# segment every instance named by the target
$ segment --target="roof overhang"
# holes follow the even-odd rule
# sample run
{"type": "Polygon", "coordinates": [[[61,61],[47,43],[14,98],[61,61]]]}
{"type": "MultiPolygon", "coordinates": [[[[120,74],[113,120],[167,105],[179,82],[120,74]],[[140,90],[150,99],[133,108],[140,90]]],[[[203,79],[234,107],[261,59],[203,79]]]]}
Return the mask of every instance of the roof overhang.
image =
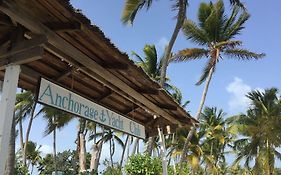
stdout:
{"type": "Polygon", "coordinates": [[[161,88],[159,84],[151,79],[141,68],[137,66],[130,60],[126,54],[120,52],[103,34],[98,27],[91,25],[90,21],[81,14],[73,9],[68,0],[53,1],[51,0],[0,0],[0,79],[3,79],[5,66],[9,64],[21,64],[21,70],[19,87],[35,92],[37,88],[40,77],[45,77],[65,87],[69,87],[75,92],[87,97],[93,101],[140,123],[145,126],[148,136],[153,135],[157,132],[157,127],[164,128],[164,133],[174,132],[178,127],[189,127],[199,122],[194,119],[178,104],[173,99],[166,91],[161,88]]]}

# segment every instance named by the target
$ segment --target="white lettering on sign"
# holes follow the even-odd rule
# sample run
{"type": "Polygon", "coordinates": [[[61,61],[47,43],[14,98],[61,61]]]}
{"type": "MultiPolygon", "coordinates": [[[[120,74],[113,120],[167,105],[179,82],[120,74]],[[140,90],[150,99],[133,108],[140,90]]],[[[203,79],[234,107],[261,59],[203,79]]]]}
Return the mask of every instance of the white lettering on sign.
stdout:
{"type": "Polygon", "coordinates": [[[85,98],[71,91],[66,89],[43,78],[41,78],[39,91],[38,96],[38,102],[47,105],[60,109],[73,114],[90,120],[117,130],[122,131],[131,135],[141,138],[145,139],[145,127],[142,125],[119,114],[108,109],[85,98]]]}

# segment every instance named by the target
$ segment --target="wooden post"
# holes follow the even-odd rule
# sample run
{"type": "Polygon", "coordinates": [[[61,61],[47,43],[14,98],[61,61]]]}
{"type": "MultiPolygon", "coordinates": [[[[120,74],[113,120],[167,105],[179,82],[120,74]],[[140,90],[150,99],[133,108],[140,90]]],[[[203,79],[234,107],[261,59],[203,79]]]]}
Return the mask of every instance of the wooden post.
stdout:
{"type": "Polygon", "coordinates": [[[11,131],[13,117],[15,104],[16,97],[16,93],[18,82],[20,70],[20,66],[18,65],[11,65],[6,67],[6,72],[5,72],[3,88],[2,95],[0,103],[0,156],[0,175],[4,175],[6,162],[8,154],[9,142],[11,131]]]}
{"type": "Polygon", "coordinates": [[[165,138],[163,133],[162,128],[161,130],[158,126],[159,141],[160,143],[160,151],[162,163],[163,175],[168,175],[167,167],[166,152],[165,138]]]}

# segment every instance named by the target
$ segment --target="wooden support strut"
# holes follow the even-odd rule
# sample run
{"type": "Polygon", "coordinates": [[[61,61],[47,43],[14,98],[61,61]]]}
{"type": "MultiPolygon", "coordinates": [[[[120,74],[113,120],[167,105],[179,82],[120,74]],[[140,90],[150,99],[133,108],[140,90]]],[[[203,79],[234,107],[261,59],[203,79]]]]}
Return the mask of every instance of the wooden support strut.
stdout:
{"type": "MultiPolygon", "coordinates": [[[[41,23],[35,18],[30,15],[27,11],[20,7],[13,1],[4,1],[0,8],[1,11],[9,16],[14,20],[21,24],[34,33],[47,35],[49,43],[77,61],[78,62],[86,67],[90,70],[104,79],[110,82],[112,87],[114,85],[120,89],[122,89],[128,94],[132,97],[137,100],[153,113],[154,113],[165,118],[171,122],[177,124],[181,125],[181,122],[178,121],[167,112],[161,109],[131,87],[125,83],[117,77],[105,69],[82,52],[61,38],[47,27],[41,23]]],[[[117,92],[124,96],[123,93],[117,92]]]]}
{"type": "Polygon", "coordinates": [[[25,51],[14,54],[11,54],[11,56],[7,58],[4,58],[0,59],[0,70],[4,70],[6,65],[18,65],[28,63],[34,61],[35,61],[42,58],[44,53],[44,48],[40,46],[39,46],[37,47],[36,47],[29,49],[25,51]]]}

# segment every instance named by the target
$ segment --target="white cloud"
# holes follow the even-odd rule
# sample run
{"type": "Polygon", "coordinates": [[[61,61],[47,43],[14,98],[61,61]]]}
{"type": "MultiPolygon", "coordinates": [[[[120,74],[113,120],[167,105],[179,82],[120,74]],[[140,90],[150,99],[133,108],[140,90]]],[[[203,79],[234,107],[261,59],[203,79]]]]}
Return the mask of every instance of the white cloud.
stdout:
{"type": "Polygon", "coordinates": [[[158,53],[158,54],[162,54],[164,52],[165,48],[168,44],[169,41],[168,40],[166,37],[162,37],[161,39],[160,37],[160,41],[159,39],[157,43],[156,42],[156,46],[158,53]]]}
{"type": "Polygon", "coordinates": [[[40,150],[42,153],[44,155],[52,153],[53,149],[51,146],[47,145],[42,145],[40,148],[40,150]]]}
{"type": "Polygon", "coordinates": [[[250,86],[243,82],[243,80],[235,76],[234,81],[232,81],[226,88],[227,92],[231,94],[230,100],[229,100],[228,104],[229,108],[231,111],[240,110],[245,110],[250,103],[249,99],[245,96],[245,95],[253,89],[250,86]]]}

